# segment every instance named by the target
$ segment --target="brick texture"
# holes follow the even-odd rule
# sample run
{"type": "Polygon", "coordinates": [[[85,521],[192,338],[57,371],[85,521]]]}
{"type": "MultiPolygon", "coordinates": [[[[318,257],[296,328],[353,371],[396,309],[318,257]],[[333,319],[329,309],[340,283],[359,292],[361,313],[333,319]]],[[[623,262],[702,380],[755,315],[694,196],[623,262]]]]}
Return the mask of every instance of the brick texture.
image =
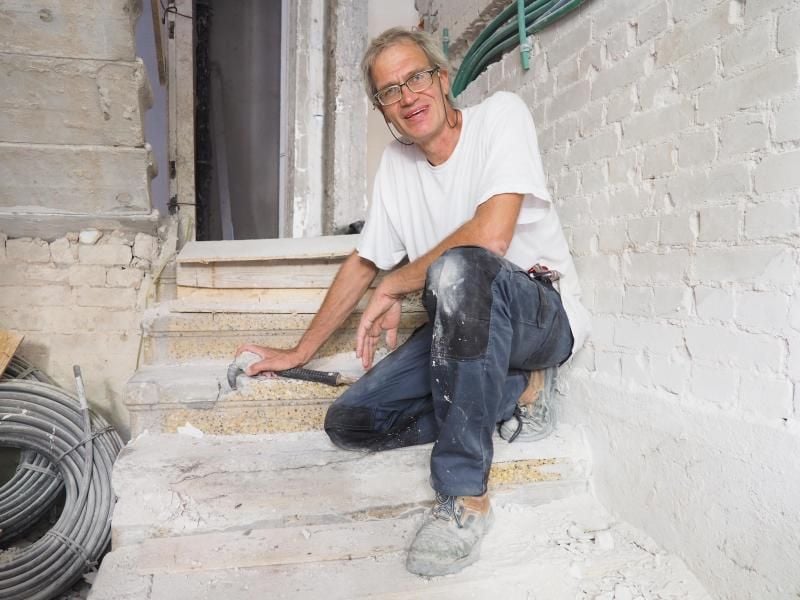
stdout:
{"type": "MultiPolygon", "coordinates": [[[[718,0],[628,0],[588,3],[579,17],[547,29],[535,39],[539,69],[521,73],[515,51],[492,68],[490,88],[476,82],[464,97],[476,103],[497,88],[521,92],[534,114],[547,175],[581,275],[585,303],[594,314],[594,331],[581,367],[628,383],[684,395],[687,401],[773,419],[798,419],[793,402],[800,385],[800,309],[794,325],[789,307],[796,304],[800,274],[800,77],[796,50],[800,45],[800,11],[793,0],[733,2],[718,0]],[[758,400],[757,381],[768,373],[769,401],[758,400]],[[684,374],[681,383],[669,375],[671,369],[684,374]]],[[[453,7],[443,0],[431,5],[453,7]]]]}
{"type": "Polygon", "coordinates": [[[143,234],[135,235],[135,247],[140,261],[132,265],[134,234],[107,233],[96,245],[78,244],[77,235],[69,235],[49,242],[38,239],[0,237],[0,322],[6,328],[21,332],[25,337],[19,353],[69,388],[72,388],[71,365],[82,365],[90,402],[111,416],[124,434],[127,428],[127,416],[121,400],[122,389],[134,370],[138,351],[141,318],[151,259],[158,253],[158,238],[143,234]]]}

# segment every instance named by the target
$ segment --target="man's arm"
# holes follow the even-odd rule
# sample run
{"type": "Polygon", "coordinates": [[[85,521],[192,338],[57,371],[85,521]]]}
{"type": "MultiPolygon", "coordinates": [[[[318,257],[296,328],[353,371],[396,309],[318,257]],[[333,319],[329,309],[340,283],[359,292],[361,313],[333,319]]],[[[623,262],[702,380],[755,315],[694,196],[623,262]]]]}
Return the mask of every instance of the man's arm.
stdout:
{"type": "Polygon", "coordinates": [[[474,216],[425,254],[385,277],[378,286],[363,314],[358,328],[356,354],[360,357],[365,368],[369,368],[382,331],[387,331],[387,340],[395,339],[401,301],[404,295],[423,288],[427,271],[431,264],[448,249],[460,246],[480,246],[503,257],[511,242],[523,200],[523,194],[496,194],[477,208],[474,216]]]}
{"type": "Polygon", "coordinates": [[[403,267],[389,274],[381,283],[384,292],[396,295],[403,295],[423,288],[427,271],[431,264],[448,249],[460,246],[479,246],[501,256],[505,256],[512,239],[523,200],[523,194],[500,194],[494,196],[478,207],[474,216],[429,251],[403,267]]]}
{"type": "Polygon", "coordinates": [[[253,352],[261,356],[262,360],[250,366],[247,371],[248,376],[265,371],[279,371],[303,365],[308,362],[325,342],[342,324],[352,312],[377,274],[378,269],[373,263],[361,257],[354,251],[341,266],[319,310],[301,339],[295,347],[287,350],[271,348],[249,344],[241,346],[235,351],[237,355],[245,351],[253,352]]]}

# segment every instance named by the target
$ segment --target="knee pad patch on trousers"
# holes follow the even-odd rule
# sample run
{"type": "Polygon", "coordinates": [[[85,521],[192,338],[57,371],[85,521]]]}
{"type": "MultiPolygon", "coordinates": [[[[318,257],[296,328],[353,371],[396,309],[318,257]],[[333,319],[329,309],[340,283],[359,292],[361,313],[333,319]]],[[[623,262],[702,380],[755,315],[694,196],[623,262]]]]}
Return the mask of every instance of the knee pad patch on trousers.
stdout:
{"type": "Polygon", "coordinates": [[[329,407],[326,414],[324,427],[327,432],[330,429],[357,431],[371,431],[373,428],[373,417],[372,412],[369,408],[363,407],[354,407],[340,406],[335,403],[329,407]]]}
{"type": "Polygon", "coordinates": [[[459,247],[447,251],[429,269],[423,300],[434,327],[432,353],[437,356],[461,359],[473,359],[482,356],[488,345],[490,320],[493,297],[492,283],[502,266],[497,257],[480,247],[459,247]]]}

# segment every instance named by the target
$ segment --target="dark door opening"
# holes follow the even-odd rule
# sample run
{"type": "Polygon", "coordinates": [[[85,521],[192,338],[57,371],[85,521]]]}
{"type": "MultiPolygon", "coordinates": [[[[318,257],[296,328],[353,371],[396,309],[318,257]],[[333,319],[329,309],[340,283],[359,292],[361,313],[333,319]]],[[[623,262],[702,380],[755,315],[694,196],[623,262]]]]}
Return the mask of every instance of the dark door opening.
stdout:
{"type": "Polygon", "coordinates": [[[198,240],[245,239],[274,238],[279,236],[280,158],[281,120],[281,66],[282,2],[258,0],[195,0],[195,66],[196,236],[198,240]]]}

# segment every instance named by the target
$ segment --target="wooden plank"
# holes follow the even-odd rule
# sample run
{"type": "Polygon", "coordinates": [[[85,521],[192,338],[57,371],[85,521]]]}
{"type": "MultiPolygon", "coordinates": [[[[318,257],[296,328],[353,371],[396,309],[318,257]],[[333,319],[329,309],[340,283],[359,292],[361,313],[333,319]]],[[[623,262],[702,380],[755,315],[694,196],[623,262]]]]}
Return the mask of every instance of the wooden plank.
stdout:
{"type": "Polygon", "coordinates": [[[254,261],[260,262],[292,259],[299,260],[324,259],[343,259],[355,249],[359,235],[345,235],[343,236],[324,236],[312,238],[288,238],[276,239],[187,242],[176,259],[179,264],[254,261]]]}
{"type": "Polygon", "coordinates": [[[259,263],[239,261],[226,263],[222,265],[193,263],[178,263],[177,268],[177,285],[208,288],[329,288],[340,266],[339,262],[318,263],[288,262],[267,265],[259,263]]]}
{"type": "Polygon", "coordinates": [[[0,375],[2,375],[22,341],[24,336],[11,331],[0,330],[0,375]]]}

